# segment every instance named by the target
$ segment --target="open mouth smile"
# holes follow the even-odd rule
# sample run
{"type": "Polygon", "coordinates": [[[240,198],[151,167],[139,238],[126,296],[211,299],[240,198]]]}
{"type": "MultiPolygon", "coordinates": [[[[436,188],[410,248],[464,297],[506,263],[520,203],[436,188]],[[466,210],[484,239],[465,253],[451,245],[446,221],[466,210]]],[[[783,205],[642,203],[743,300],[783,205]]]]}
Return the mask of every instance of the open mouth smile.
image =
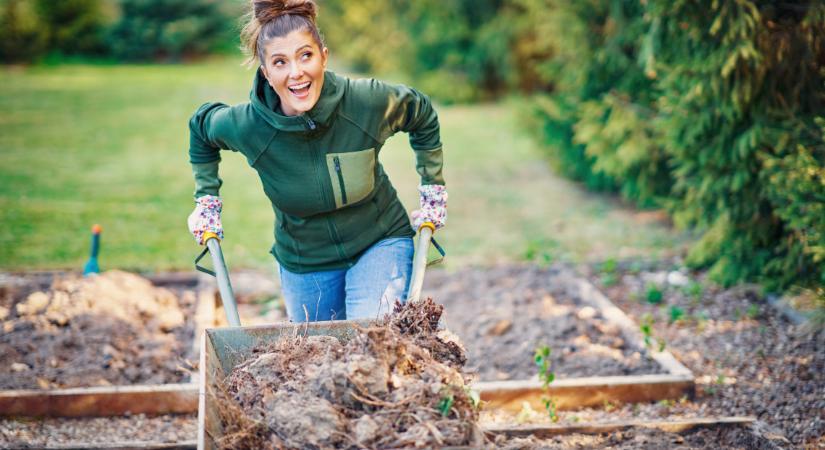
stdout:
{"type": "Polygon", "coordinates": [[[306,98],[309,93],[309,89],[312,83],[311,80],[303,83],[297,84],[290,86],[288,86],[288,90],[294,95],[299,98],[306,98]]]}

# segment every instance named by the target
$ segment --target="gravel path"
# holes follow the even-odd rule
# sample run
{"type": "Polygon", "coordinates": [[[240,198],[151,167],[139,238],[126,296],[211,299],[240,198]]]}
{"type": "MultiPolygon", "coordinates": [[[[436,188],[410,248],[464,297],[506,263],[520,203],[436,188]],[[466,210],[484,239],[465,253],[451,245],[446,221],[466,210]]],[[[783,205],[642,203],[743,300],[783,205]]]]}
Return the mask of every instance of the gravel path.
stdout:
{"type": "Polygon", "coordinates": [[[91,444],[111,444],[127,442],[138,442],[173,443],[197,440],[197,415],[166,415],[154,417],[148,417],[142,414],[128,417],[73,419],[40,419],[0,420],[0,448],[34,448],[49,446],[86,443],[91,444]]]}

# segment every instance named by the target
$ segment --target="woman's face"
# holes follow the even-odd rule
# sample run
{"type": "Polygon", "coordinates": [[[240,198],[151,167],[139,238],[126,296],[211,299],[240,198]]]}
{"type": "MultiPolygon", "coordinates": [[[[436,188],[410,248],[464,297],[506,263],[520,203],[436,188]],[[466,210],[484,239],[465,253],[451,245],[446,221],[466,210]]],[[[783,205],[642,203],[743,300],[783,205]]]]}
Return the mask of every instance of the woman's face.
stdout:
{"type": "Polygon", "coordinates": [[[264,46],[265,61],[262,66],[264,75],[281,100],[282,111],[287,115],[291,116],[298,115],[310,110],[318,101],[324,81],[324,72],[326,65],[328,52],[328,48],[321,49],[308,30],[294,30],[284,37],[275,37],[264,46]]]}

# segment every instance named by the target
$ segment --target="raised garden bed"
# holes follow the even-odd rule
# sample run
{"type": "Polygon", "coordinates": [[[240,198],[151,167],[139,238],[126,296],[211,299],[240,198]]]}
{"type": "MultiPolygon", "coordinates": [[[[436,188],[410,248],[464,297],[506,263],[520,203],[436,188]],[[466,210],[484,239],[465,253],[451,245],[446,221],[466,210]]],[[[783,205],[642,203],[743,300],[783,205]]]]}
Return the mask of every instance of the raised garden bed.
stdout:
{"type": "Polygon", "coordinates": [[[621,403],[644,402],[679,398],[692,395],[694,387],[693,375],[667,351],[646,345],[637,325],[588,282],[564,267],[541,268],[528,265],[508,265],[489,268],[470,268],[451,273],[431,269],[425,282],[424,295],[437,299],[445,305],[445,325],[463,341],[468,353],[468,372],[475,372],[480,380],[474,384],[490,408],[520,411],[526,402],[536,409],[542,409],[541,396],[550,393],[560,409],[575,409],[601,405],[606,402],[621,403]],[[556,378],[547,391],[538,380],[534,358],[535,350],[544,346],[551,348],[551,368],[556,378]]]}
{"type": "Polygon", "coordinates": [[[148,278],[124,272],[109,271],[95,277],[84,278],[72,273],[1,274],[0,279],[0,301],[3,332],[0,336],[0,359],[10,362],[0,368],[0,415],[61,416],[108,415],[145,412],[156,413],[192,411],[197,402],[188,368],[197,358],[198,347],[194,337],[214,318],[214,291],[199,289],[197,277],[185,274],[162,274],[148,278]]]}

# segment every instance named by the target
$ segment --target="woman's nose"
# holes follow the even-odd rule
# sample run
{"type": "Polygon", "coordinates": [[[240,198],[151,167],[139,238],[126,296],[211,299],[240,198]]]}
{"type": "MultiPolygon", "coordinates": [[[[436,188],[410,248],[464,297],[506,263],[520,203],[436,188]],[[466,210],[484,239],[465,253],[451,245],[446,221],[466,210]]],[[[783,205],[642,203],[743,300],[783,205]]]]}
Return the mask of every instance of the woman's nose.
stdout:
{"type": "Polygon", "coordinates": [[[290,70],[289,77],[295,79],[299,79],[302,75],[302,69],[299,63],[295,62],[293,62],[290,66],[290,70]]]}

